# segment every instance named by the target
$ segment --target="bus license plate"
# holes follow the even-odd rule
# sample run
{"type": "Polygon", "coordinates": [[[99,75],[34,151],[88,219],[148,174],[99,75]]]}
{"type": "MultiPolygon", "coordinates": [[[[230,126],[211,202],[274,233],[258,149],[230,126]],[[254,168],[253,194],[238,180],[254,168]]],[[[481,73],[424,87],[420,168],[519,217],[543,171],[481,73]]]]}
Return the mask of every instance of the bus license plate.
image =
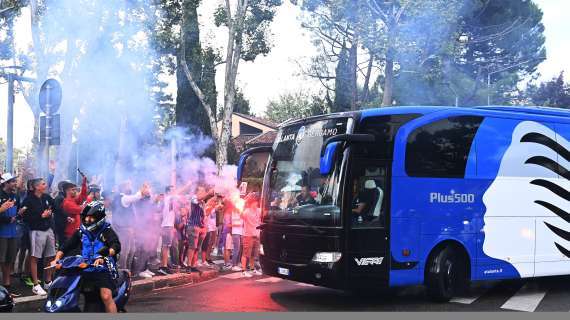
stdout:
{"type": "Polygon", "coordinates": [[[289,269],[286,268],[278,267],[278,273],[282,275],[289,276],[290,272],[289,269]]]}

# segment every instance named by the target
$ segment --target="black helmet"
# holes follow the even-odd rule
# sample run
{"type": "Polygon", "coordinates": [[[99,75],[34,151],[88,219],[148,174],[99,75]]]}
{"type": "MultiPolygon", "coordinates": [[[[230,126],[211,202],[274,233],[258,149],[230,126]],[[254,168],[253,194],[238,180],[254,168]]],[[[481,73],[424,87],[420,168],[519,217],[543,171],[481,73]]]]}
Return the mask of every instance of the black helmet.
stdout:
{"type": "Polygon", "coordinates": [[[14,302],[13,299],[11,295],[5,287],[0,286],[0,312],[12,312],[14,306],[14,302]]]}
{"type": "Polygon", "coordinates": [[[81,214],[81,219],[83,227],[90,231],[97,229],[105,223],[105,209],[104,205],[102,201],[92,201],[85,206],[81,214]],[[93,216],[95,219],[94,223],[87,225],[84,220],[88,216],[93,216]]]}

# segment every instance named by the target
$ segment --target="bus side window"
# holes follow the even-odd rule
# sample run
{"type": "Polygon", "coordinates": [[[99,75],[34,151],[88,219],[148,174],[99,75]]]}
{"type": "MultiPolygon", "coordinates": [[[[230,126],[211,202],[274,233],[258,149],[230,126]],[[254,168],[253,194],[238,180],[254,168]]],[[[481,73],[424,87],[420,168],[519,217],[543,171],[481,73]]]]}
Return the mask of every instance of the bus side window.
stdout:
{"type": "Polygon", "coordinates": [[[406,150],[405,168],[408,175],[412,177],[453,178],[464,178],[468,159],[473,141],[476,134],[484,117],[474,116],[459,116],[440,120],[430,123],[416,129],[409,135],[406,150]]]}
{"type": "Polygon", "coordinates": [[[381,167],[366,167],[365,172],[354,180],[353,185],[353,228],[364,227],[383,227],[385,218],[385,199],[384,195],[386,174],[385,168],[381,167]]]}

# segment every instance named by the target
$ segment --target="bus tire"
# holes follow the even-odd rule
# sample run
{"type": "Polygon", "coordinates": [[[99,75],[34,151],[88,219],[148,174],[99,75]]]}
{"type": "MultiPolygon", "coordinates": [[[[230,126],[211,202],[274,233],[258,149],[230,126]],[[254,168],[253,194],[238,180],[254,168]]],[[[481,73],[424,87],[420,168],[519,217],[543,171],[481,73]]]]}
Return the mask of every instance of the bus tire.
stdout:
{"type": "Polygon", "coordinates": [[[462,261],[460,252],[451,246],[447,246],[432,256],[429,262],[426,278],[427,293],[431,300],[438,302],[447,302],[458,292],[465,286],[465,278],[466,280],[465,268],[461,265],[462,261]]]}

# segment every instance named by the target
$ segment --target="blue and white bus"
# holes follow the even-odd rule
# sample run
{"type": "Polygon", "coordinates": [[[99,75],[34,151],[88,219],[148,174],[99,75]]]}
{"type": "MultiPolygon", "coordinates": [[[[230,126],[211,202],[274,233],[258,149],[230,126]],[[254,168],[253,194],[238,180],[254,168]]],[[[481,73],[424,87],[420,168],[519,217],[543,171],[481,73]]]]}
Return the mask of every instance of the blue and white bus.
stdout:
{"type": "Polygon", "coordinates": [[[392,107],[320,116],[287,123],[281,126],[273,147],[248,150],[241,157],[237,177],[246,182],[253,167],[265,167],[262,188],[261,262],[264,273],[291,280],[340,289],[392,287],[424,284],[434,300],[446,301],[472,281],[537,277],[570,274],[570,110],[536,107],[392,107]]]}

